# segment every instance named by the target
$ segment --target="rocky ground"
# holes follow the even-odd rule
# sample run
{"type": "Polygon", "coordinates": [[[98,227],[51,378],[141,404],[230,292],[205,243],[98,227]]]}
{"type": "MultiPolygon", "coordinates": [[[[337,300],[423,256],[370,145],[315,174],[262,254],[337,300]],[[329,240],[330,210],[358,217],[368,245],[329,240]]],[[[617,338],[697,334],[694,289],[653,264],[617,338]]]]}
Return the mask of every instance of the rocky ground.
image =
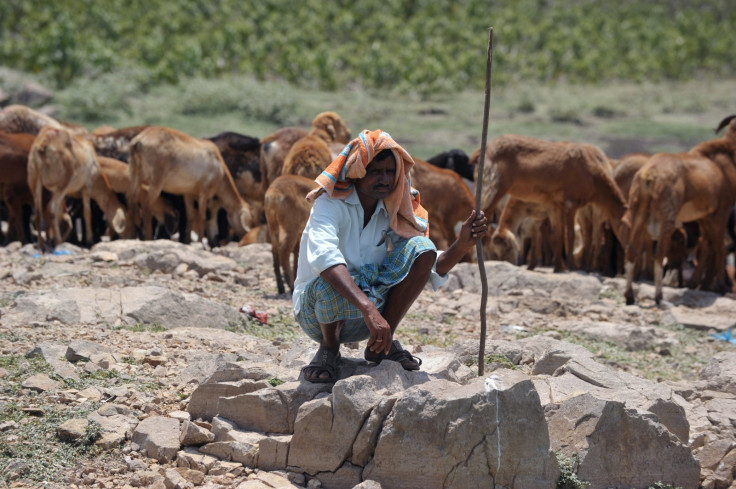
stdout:
{"type": "MultiPolygon", "coordinates": [[[[253,355],[276,359],[304,340],[291,316],[291,296],[276,294],[269,245],[231,246],[213,250],[170,242],[123,241],[100,244],[88,250],[65,245],[52,254],[39,254],[32,246],[8,245],[0,250],[0,487],[215,487],[307,487],[299,475],[226,466],[202,476],[173,471],[176,464],[162,464],[141,455],[129,438],[105,439],[92,423],[74,436],[65,421],[82,418],[110,404],[139,420],[155,415],[185,416],[190,396],[201,378],[196,371],[198,354],[227,355],[241,359],[253,355]],[[101,348],[70,360],[66,346],[83,341],[101,348]],[[245,304],[258,314],[237,312],[245,304]],[[266,325],[257,320],[266,313],[266,325]]],[[[516,340],[538,334],[586,346],[600,363],[654,381],[680,385],[696,382],[709,360],[718,352],[734,350],[729,331],[736,323],[736,295],[725,296],[666,287],[663,307],[654,306],[652,286],[640,284],[638,305],[625,307],[622,294],[624,280],[580,273],[553,274],[547,268],[532,272],[503,263],[489,261],[487,323],[489,341],[516,340]]],[[[479,341],[480,289],[477,264],[459,264],[447,285],[438,291],[425,290],[402,324],[397,337],[417,354],[430,347],[448,348],[479,341]]],[[[294,368],[270,380],[273,384],[296,379],[299,372],[294,368]]],[[[505,360],[488,355],[486,372],[505,360]]],[[[471,355],[465,361],[473,369],[478,369],[471,355]]]]}

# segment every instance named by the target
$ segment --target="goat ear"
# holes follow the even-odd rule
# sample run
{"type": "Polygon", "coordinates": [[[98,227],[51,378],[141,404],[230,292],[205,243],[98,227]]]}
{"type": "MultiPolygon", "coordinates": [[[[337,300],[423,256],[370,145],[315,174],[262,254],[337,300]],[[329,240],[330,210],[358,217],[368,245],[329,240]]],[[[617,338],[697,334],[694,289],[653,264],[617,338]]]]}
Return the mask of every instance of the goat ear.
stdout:
{"type": "Polygon", "coordinates": [[[722,120],[718,126],[715,130],[715,134],[717,134],[734,119],[736,119],[736,115],[730,115],[722,120]]]}
{"type": "Polygon", "coordinates": [[[336,131],[334,125],[331,123],[326,126],[326,129],[332,139],[334,140],[336,135],[336,131]]]}

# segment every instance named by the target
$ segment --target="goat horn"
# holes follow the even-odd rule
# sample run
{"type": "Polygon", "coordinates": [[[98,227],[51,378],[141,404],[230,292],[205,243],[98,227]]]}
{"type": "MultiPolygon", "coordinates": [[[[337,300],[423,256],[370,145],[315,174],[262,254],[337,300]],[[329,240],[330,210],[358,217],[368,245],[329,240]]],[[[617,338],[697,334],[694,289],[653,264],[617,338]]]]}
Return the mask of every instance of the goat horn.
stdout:
{"type": "Polygon", "coordinates": [[[736,119],[736,115],[730,115],[722,120],[718,126],[715,131],[715,134],[717,134],[734,119],[736,119]]]}

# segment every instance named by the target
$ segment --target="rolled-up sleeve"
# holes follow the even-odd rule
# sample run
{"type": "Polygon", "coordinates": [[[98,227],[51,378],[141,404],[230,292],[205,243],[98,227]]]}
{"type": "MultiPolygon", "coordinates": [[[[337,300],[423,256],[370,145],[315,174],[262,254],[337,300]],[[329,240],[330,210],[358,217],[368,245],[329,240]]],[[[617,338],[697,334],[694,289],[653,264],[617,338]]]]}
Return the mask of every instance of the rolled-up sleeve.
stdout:
{"type": "Polygon", "coordinates": [[[441,275],[437,272],[436,268],[438,260],[441,255],[444,251],[441,250],[437,250],[437,256],[432,268],[429,279],[430,283],[435,291],[447,282],[449,278],[449,271],[446,275],[441,275]]]}

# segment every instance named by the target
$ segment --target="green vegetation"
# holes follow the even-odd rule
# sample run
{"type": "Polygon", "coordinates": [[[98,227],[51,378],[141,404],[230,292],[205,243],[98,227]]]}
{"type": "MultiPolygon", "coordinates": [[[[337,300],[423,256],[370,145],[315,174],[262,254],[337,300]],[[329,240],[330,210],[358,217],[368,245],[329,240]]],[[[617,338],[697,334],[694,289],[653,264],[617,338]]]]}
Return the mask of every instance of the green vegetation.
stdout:
{"type": "MultiPolygon", "coordinates": [[[[580,462],[580,457],[578,453],[574,453],[570,458],[561,452],[555,450],[555,453],[560,471],[560,475],[556,484],[556,489],[584,489],[590,486],[590,482],[579,480],[577,472],[580,462]]],[[[654,484],[647,487],[646,489],[682,489],[678,485],[677,487],[659,481],[654,484]]]]}
{"type": "Polygon", "coordinates": [[[591,484],[589,482],[581,481],[577,476],[577,469],[580,461],[578,453],[574,453],[572,457],[568,457],[557,450],[555,453],[560,470],[560,475],[557,481],[556,488],[559,489],[584,489],[591,484]]]}
{"type": "Polygon", "coordinates": [[[486,365],[495,363],[500,364],[506,368],[514,369],[518,369],[518,366],[512,362],[509,358],[504,355],[500,354],[490,354],[485,356],[484,361],[486,365]]]}
{"type": "Polygon", "coordinates": [[[736,12],[728,0],[694,0],[653,2],[580,0],[558,3],[547,0],[389,0],[378,7],[372,2],[268,0],[258,2],[182,0],[177,2],[158,0],[110,0],[102,3],[83,0],[60,0],[53,2],[19,0],[0,3],[0,64],[33,73],[44,73],[60,87],[82,77],[97,77],[114,71],[133,73],[145,88],[150,84],[177,81],[184,77],[212,78],[229,74],[252,75],[262,80],[281,79],[293,84],[330,90],[355,84],[374,89],[392,88],[429,93],[483,88],[488,27],[494,27],[494,78],[500,84],[532,80],[546,82],[564,80],[577,83],[599,83],[614,80],[685,80],[705,73],[726,78],[736,72],[730,33],[736,28],[736,12]]]}
{"type": "MultiPolygon", "coordinates": [[[[736,12],[726,0],[707,1],[685,0],[654,2],[576,0],[572,2],[491,0],[391,0],[378,9],[368,3],[267,0],[253,4],[231,0],[166,2],[61,0],[54,2],[0,2],[0,66],[17,69],[57,89],[52,102],[60,111],[55,116],[91,129],[104,124],[121,127],[145,124],[165,125],[204,138],[229,130],[261,138],[286,125],[308,126],[316,114],[327,109],[338,112],[355,133],[364,128],[381,128],[390,132],[412,155],[424,159],[453,147],[472,153],[480,143],[488,27],[494,26],[493,91],[488,138],[511,132],[545,139],[578,141],[599,145],[612,159],[632,151],[681,151],[713,136],[712,131],[731,103],[736,62],[728,35],[736,26],[736,12]]],[[[0,82],[8,94],[22,83],[0,72],[0,82]]]]}
{"type": "MultiPolygon", "coordinates": [[[[434,95],[424,100],[415,95],[390,93],[377,98],[360,89],[346,89],[333,92],[295,87],[283,82],[263,82],[250,77],[227,77],[208,81],[201,78],[182,79],[177,86],[156,86],[145,92],[128,86],[124,74],[109,74],[103,79],[80,79],[54,95],[53,104],[59,108],[58,118],[93,128],[106,123],[117,127],[151,124],[173,127],[198,137],[209,137],[224,131],[234,131],[261,138],[286,125],[308,127],[316,114],[325,110],[334,110],[345,120],[354,134],[364,128],[379,128],[389,131],[412,155],[424,159],[453,147],[471,153],[479,147],[483,109],[483,93],[476,91],[434,95]],[[203,99],[214,108],[206,109],[203,99]]],[[[719,81],[700,81],[653,84],[614,83],[604,87],[561,84],[550,86],[530,82],[506,87],[494,87],[488,135],[489,139],[504,133],[513,133],[553,140],[567,140],[597,144],[612,158],[629,151],[680,151],[713,137],[713,129],[727,113],[724,108],[731,106],[733,79],[719,81]],[[573,113],[567,122],[558,121],[560,113],[573,113]],[[616,115],[600,117],[601,112],[616,115]]]]}
{"type": "MultiPolygon", "coordinates": [[[[75,466],[82,459],[96,455],[94,443],[101,435],[101,427],[93,422],[89,424],[83,437],[72,443],[57,443],[57,427],[71,418],[84,418],[99,407],[99,403],[88,403],[75,407],[60,407],[45,394],[40,392],[34,399],[33,407],[38,408],[40,412],[23,411],[27,406],[14,401],[4,403],[0,403],[0,422],[14,422],[12,429],[0,435],[0,467],[8,468],[0,476],[6,478],[15,473],[20,473],[24,479],[37,482],[56,480],[68,469],[75,466]]],[[[82,372],[80,380],[62,379],[54,374],[52,369],[44,359],[39,356],[6,355],[0,357],[0,366],[8,372],[0,383],[0,394],[9,398],[20,397],[20,385],[24,379],[34,374],[43,373],[58,381],[63,383],[65,389],[75,388],[80,389],[90,385],[110,385],[116,383],[118,374],[82,372]]]]}
{"type": "MultiPolygon", "coordinates": [[[[435,346],[441,348],[445,348],[454,344],[457,339],[457,334],[446,328],[430,330],[426,328],[418,327],[416,328],[405,329],[399,328],[397,331],[397,339],[411,343],[435,346]]],[[[418,315],[410,312],[407,316],[408,319],[412,319],[421,318],[424,323],[431,324],[435,322],[435,319],[424,314],[418,315]]]]}
{"type": "MultiPolygon", "coordinates": [[[[509,358],[502,354],[491,353],[485,356],[484,359],[484,365],[493,367],[488,370],[495,370],[498,368],[506,368],[514,370],[520,368],[509,359],[509,358]]],[[[469,367],[474,369],[478,366],[478,361],[477,357],[473,357],[466,359],[465,364],[469,367]]]]}
{"type": "MultiPolygon", "coordinates": [[[[2,355],[0,358],[0,368],[3,368],[9,372],[0,383],[0,394],[14,396],[18,394],[21,388],[21,384],[22,380],[32,375],[39,374],[45,374],[53,377],[53,370],[47,362],[42,358],[38,356],[34,356],[27,358],[20,355],[2,355]]],[[[0,414],[0,421],[2,417],[0,414]]]]}
{"type": "Polygon", "coordinates": [[[83,418],[100,406],[94,402],[77,408],[59,408],[51,404],[41,406],[43,410],[42,416],[35,416],[25,413],[19,405],[11,402],[0,406],[0,420],[16,422],[16,426],[12,431],[13,436],[20,438],[23,442],[9,442],[5,436],[0,436],[0,466],[8,469],[3,471],[2,478],[10,477],[12,472],[23,473],[23,479],[37,482],[58,480],[66,470],[77,465],[80,460],[96,455],[94,444],[101,434],[100,426],[90,422],[84,437],[73,443],[53,443],[57,438],[57,428],[68,419],[83,418]]]}
{"type": "MultiPolygon", "coordinates": [[[[710,344],[708,348],[702,348],[702,355],[695,346],[710,342],[709,338],[703,335],[702,331],[684,327],[677,323],[660,322],[652,325],[675,333],[675,341],[667,348],[653,348],[633,351],[627,351],[620,345],[563,330],[558,331],[564,341],[580,345],[594,354],[597,361],[615,368],[633,372],[642,377],[659,382],[671,380],[696,379],[699,373],[706,365],[715,351],[729,350],[731,346],[728,342],[717,342],[710,344]]],[[[535,334],[543,332],[539,329],[535,334]]]]}
{"type": "Polygon", "coordinates": [[[0,307],[7,307],[14,304],[15,300],[15,299],[14,295],[4,295],[0,296],[0,307]]]}
{"type": "Polygon", "coordinates": [[[158,333],[163,332],[168,330],[158,322],[156,321],[149,323],[139,321],[131,325],[125,325],[117,327],[116,329],[125,329],[129,331],[136,332],[147,332],[158,333]]]}
{"type": "Polygon", "coordinates": [[[268,340],[275,341],[291,341],[303,334],[301,330],[295,321],[290,307],[280,307],[275,314],[269,313],[268,318],[268,324],[263,324],[254,318],[247,316],[241,316],[238,321],[229,320],[225,329],[232,332],[242,334],[247,334],[268,340]]]}

